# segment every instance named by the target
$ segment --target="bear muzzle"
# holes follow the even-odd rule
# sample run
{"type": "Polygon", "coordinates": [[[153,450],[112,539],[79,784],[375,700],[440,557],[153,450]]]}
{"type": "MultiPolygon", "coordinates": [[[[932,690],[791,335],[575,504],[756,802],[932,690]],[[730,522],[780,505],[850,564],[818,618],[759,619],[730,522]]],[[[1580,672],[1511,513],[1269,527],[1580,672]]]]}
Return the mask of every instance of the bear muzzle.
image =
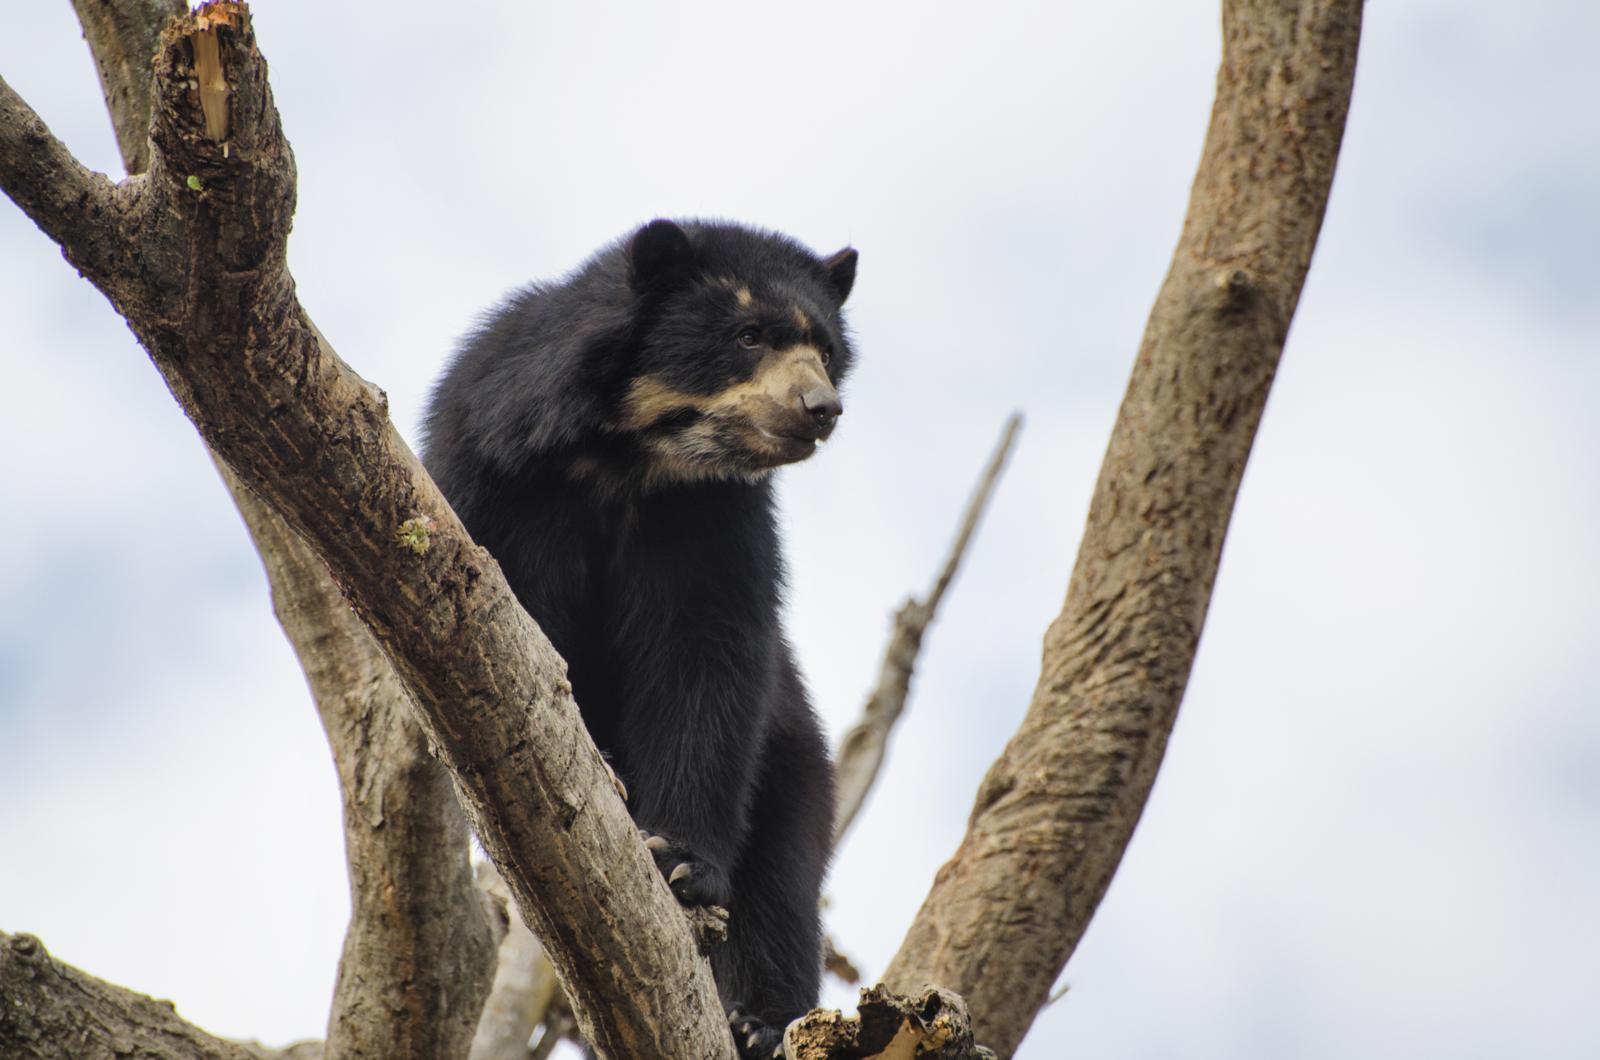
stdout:
{"type": "Polygon", "coordinates": [[[837,391],[824,379],[816,379],[790,392],[785,401],[765,403],[750,420],[763,439],[766,458],[776,464],[797,462],[813,454],[817,446],[831,435],[843,410],[837,391]]]}

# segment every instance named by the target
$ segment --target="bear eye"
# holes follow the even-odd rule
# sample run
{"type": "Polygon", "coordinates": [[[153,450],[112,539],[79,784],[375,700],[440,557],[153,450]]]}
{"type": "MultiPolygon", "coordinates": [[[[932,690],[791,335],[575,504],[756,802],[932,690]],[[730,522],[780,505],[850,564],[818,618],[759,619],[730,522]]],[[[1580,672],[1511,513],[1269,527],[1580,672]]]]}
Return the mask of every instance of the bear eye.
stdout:
{"type": "Polygon", "coordinates": [[[753,350],[759,348],[761,344],[760,332],[753,328],[748,328],[739,333],[736,340],[739,346],[748,350],[753,350]]]}
{"type": "Polygon", "coordinates": [[[831,362],[834,348],[832,342],[825,342],[820,349],[820,357],[822,365],[825,367],[829,366],[831,362]]]}

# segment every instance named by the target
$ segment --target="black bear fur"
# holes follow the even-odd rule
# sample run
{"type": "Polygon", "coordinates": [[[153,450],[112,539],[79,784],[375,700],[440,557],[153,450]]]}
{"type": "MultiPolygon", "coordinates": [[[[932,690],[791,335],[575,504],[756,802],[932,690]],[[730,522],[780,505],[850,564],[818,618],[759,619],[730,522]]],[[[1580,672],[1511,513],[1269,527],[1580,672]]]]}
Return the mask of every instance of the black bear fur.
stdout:
{"type": "Polygon", "coordinates": [[[769,470],[810,455],[842,411],[835,389],[854,359],[840,309],[855,281],[854,249],[822,260],[786,237],[725,223],[655,221],[597,254],[564,281],[522,289],[493,311],[464,342],[432,394],[425,425],[424,463],[476,541],[496,556],[515,594],[562,654],[587,728],[626,786],[630,811],[680,901],[725,906],[730,914],[728,941],[712,952],[713,971],[743,1056],[771,1056],[786,1023],[816,1005],[820,974],[819,892],[832,844],[832,765],[780,622],[784,575],[769,470]]]}

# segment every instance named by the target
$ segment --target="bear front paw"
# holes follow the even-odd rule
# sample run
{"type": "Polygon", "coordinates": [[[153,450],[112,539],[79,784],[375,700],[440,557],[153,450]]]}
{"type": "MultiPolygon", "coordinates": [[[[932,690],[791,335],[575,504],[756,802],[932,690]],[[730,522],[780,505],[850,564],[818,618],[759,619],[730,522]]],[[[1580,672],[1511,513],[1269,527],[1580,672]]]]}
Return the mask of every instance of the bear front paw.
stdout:
{"type": "Polygon", "coordinates": [[[673,893],[682,904],[690,906],[727,906],[732,895],[727,873],[714,863],[700,858],[687,848],[664,836],[641,829],[641,836],[673,893]]]}
{"type": "Polygon", "coordinates": [[[737,1006],[729,1009],[727,1015],[740,1060],[780,1060],[786,1055],[782,1043],[782,1031],[749,1014],[737,1006]]]}

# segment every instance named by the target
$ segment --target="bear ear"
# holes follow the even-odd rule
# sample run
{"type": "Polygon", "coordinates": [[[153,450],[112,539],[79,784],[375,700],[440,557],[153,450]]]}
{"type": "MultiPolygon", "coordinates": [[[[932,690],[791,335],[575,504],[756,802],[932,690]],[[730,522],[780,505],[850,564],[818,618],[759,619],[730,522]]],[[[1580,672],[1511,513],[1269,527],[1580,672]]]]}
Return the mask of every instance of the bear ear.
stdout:
{"type": "Polygon", "coordinates": [[[630,281],[636,291],[659,288],[670,283],[685,272],[694,254],[687,235],[681,227],[669,220],[657,219],[642,227],[633,237],[629,245],[630,281]]]}
{"type": "Polygon", "coordinates": [[[823,261],[822,265],[828,273],[830,284],[842,305],[845,301],[854,285],[858,256],[857,251],[853,248],[848,247],[839,251],[823,261]]]}

